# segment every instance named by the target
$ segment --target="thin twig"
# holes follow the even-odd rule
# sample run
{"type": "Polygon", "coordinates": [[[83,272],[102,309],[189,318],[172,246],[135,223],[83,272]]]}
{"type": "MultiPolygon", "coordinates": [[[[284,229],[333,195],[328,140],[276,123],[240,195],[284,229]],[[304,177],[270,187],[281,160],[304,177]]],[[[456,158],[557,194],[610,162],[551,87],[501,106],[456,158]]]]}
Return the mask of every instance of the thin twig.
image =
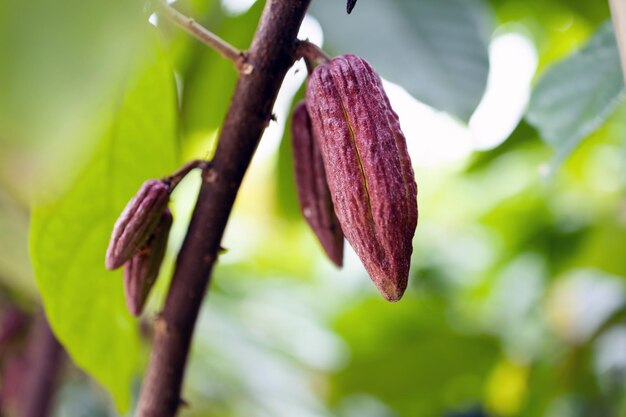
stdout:
{"type": "Polygon", "coordinates": [[[158,11],[167,18],[175,23],[183,29],[208,46],[216,51],[226,58],[230,60],[235,64],[239,71],[245,74],[249,74],[253,68],[247,61],[247,54],[241,51],[198,23],[194,19],[183,14],[170,5],[165,1],[158,1],[158,11]]]}
{"type": "Polygon", "coordinates": [[[298,31],[311,0],[267,0],[261,20],[249,51],[248,61],[254,66],[254,72],[240,75],[220,136],[215,155],[210,165],[203,170],[201,189],[187,233],[178,256],[174,274],[163,310],[155,322],[153,348],[139,399],[136,417],[171,417],[175,415],[182,401],[180,396],[185,367],[196,319],[214,266],[221,248],[220,243],[238,191],[262,134],[271,119],[272,109],[282,82],[289,68],[293,65],[298,31]]]}

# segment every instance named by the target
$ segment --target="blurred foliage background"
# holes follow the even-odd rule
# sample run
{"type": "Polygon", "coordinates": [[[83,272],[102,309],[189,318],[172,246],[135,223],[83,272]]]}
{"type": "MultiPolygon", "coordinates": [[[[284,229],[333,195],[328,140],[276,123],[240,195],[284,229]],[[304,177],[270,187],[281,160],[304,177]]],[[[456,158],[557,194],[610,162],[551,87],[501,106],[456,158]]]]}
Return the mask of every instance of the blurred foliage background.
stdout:
{"type": "MultiPolygon", "coordinates": [[[[360,0],[350,17],[339,0],[315,0],[301,33],[334,54],[357,53],[369,60],[384,79],[405,131],[418,181],[420,218],[415,238],[410,286],[401,302],[389,305],[377,293],[355,254],[347,248],[344,268],[338,271],[326,260],[299,213],[293,180],[288,113],[302,95],[303,65],[289,72],[276,106],[277,121],[269,127],[242,188],[223,243],[228,250],[220,259],[197,328],[184,391],[184,417],[325,417],[501,416],[626,417],[626,108],[623,81],[607,3],[599,0],[360,0]]],[[[196,175],[186,179],[173,196],[175,219],[166,262],[146,315],[138,322],[125,311],[120,273],[104,271],[104,252],[114,219],[144,179],[167,175],[185,160],[210,157],[237,78],[234,66],[137,2],[0,1],[0,320],[0,415],[13,415],[18,376],[29,367],[21,358],[28,340],[28,319],[10,344],[3,339],[16,310],[31,317],[43,303],[50,324],[72,359],[59,377],[54,417],[131,415],[149,350],[147,326],[160,307],[200,182],[196,175]]],[[[242,50],[250,44],[264,1],[179,0],[174,5],[242,50]]]]}

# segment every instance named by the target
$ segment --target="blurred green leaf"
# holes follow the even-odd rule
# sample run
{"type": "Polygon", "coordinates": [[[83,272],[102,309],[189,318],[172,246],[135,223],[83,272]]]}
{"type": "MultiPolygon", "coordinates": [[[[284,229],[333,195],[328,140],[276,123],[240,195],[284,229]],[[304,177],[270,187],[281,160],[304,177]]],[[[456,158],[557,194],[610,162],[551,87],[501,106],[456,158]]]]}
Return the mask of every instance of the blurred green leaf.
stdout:
{"type": "MultiPolygon", "coordinates": [[[[194,60],[201,51],[208,48],[173,22],[164,17],[160,17],[157,22],[157,26],[168,43],[168,51],[172,58],[174,69],[184,80],[186,75],[193,70],[194,60]]],[[[172,5],[178,10],[185,15],[194,18],[194,20],[203,26],[209,28],[219,27],[218,23],[224,18],[221,12],[221,2],[214,0],[178,0],[172,5]]]]}
{"type": "Polygon", "coordinates": [[[146,17],[142,16],[142,2],[122,0],[94,1],[70,0],[35,0],[29,1],[10,0],[0,2],[0,87],[2,98],[0,102],[0,141],[10,141],[18,145],[37,143],[44,145],[58,141],[66,145],[97,119],[94,114],[110,97],[109,93],[119,81],[127,67],[132,54],[139,45],[141,28],[146,17]]]}
{"type": "MultiPolygon", "coordinates": [[[[215,7],[217,2],[214,0],[177,0],[175,3],[175,7],[180,10],[184,13],[191,16],[195,19],[202,24],[206,24],[206,17],[212,15],[211,10],[215,7]]],[[[188,34],[185,36],[189,36],[188,34]]]]}
{"type": "Polygon", "coordinates": [[[616,274],[626,277],[626,264],[623,260],[622,254],[626,244],[626,228],[623,223],[615,220],[613,212],[608,217],[599,220],[595,227],[590,230],[589,235],[575,257],[570,260],[572,266],[592,266],[608,273],[616,274]]]}
{"type": "Polygon", "coordinates": [[[591,33],[610,16],[608,2],[590,2],[586,0],[490,0],[499,22],[509,30],[520,32],[532,40],[538,52],[538,62],[537,73],[541,73],[547,68],[581,47],[588,39],[591,33]]]}
{"type": "MultiPolygon", "coordinates": [[[[557,20],[563,16],[556,16],[560,13],[569,12],[575,14],[575,18],[588,20],[593,23],[598,24],[604,21],[610,16],[608,2],[591,2],[587,0],[488,0],[497,12],[498,17],[505,21],[516,20],[530,17],[540,19],[543,24],[549,28],[551,19],[554,25],[557,20]]],[[[564,16],[572,18],[571,14],[570,16],[564,16]]]]}
{"type": "Polygon", "coordinates": [[[344,5],[332,0],[321,0],[313,3],[312,14],[320,20],[325,34],[326,43],[333,49],[342,53],[355,53],[364,57],[379,71],[381,76],[399,84],[421,101],[438,109],[446,111],[465,121],[469,119],[481,99],[485,89],[489,67],[488,46],[492,28],[491,17],[488,7],[480,0],[410,0],[362,1],[349,17],[345,14],[344,5]]]}
{"type": "Polygon", "coordinates": [[[118,91],[120,98],[107,130],[99,139],[95,153],[67,192],[53,200],[35,206],[32,219],[31,238],[31,253],[37,281],[51,326],[76,363],[90,373],[111,392],[119,409],[124,410],[129,406],[132,378],[136,375],[140,358],[137,322],[126,310],[122,286],[122,272],[107,272],[104,267],[104,255],[115,219],[145,179],[166,175],[174,169],[177,159],[176,91],[169,60],[157,44],[138,57],[125,85],[118,91]]]}
{"type": "Polygon", "coordinates": [[[611,24],[607,21],[583,48],[547,70],[539,81],[532,94],[527,114],[527,120],[539,130],[543,139],[556,149],[558,160],[562,160],[570,154],[582,140],[602,125],[623,97],[624,91],[624,84],[616,42],[611,24]]]}
{"type": "MultiPolygon", "coordinates": [[[[238,74],[232,62],[224,58],[204,45],[196,45],[197,50],[183,82],[182,111],[182,124],[184,139],[185,156],[194,157],[206,157],[208,149],[213,143],[214,136],[224,119],[234,90],[238,74]]],[[[257,2],[249,11],[240,16],[225,19],[210,29],[227,41],[238,48],[247,49],[251,41],[257,26],[263,6],[263,2],[257,2]]]]}
{"type": "Polygon", "coordinates": [[[344,314],[338,322],[338,330],[346,340],[352,352],[351,362],[333,378],[333,398],[337,400],[353,394],[362,393],[374,396],[393,408],[401,416],[440,416],[446,410],[480,402],[483,395],[483,384],[498,355],[496,339],[482,335],[462,333],[452,328],[448,321],[445,304],[435,299],[424,300],[406,297],[397,304],[389,304],[377,299],[370,299],[344,314]]]}
{"type": "Polygon", "coordinates": [[[15,289],[30,298],[35,299],[37,293],[33,279],[33,275],[28,254],[28,211],[25,207],[21,206],[10,196],[6,194],[0,188],[0,282],[15,289]]]}
{"type": "Polygon", "coordinates": [[[482,151],[474,152],[470,165],[466,168],[466,172],[470,174],[485,168],[489,168],[492,163],[502,156],[523,149],[527,149],[540,144],[545,147],[539,139],[536,130],[524,120],[522,120],[510,135],[507,140],[495,148],[487,151],[482,151]]]}
{"type": "Polygon", "coordinates": [[[570,349],[548,349],[540,359],[531,368],[530,379],[528,385],[529,391],[527,397],[528,399],[518,414],[521,417],[528,417],[540,415],[563,415],[554,411],[555,405],[564,402],[573,402],[575,406],[571,408],[575,413],[568,413],[564,415],[578,416],[621,416],[621,414],[610,411],[616,409],[618,402],[608,397],[598,384],[598,379],[594,373],[593,366],[593,345],[590,343],[570,349]]]}
{"type": "MultiPolygon", "coordinates": [[[[580,16],[596,24],[601,24],[606,18],[610,17],[609,2],[591,2],[587,0],[552,0],[564,7],[568,7],[580,16]]],[[[545,0],[534,0],[536,1],[545,3],[545,0]]]]}
{"type": "Polygon", "coordinates": [[[291,126],[293,110],[300,101],[304,99],[305,89],[305,84],[303,84],[294,97],[292,104],[288,113],[288,118],[278,152],[278,156],[276,166],[276,178],[277,182],[276,189],[276,201],[279,214],[290,220],[302,219],[298,200],[294,174],[294,168],[292,142],[291,126]]]}

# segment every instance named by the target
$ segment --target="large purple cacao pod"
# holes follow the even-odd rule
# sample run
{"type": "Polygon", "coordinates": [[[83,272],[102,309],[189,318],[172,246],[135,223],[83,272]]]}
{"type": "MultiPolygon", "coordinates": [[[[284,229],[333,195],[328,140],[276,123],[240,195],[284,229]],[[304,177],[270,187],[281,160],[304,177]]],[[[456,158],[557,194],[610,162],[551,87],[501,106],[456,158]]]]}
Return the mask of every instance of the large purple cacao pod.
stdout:
{"type": "Polygon", "coordinates": [[[417,223],[417,188],[406,145],[397,114],[392,110],[379,76],[365,60],[353,55],[342,55],[316,67],[309,79],[306,94],[306,102],[314,135],[319,143],[335,210],[345,236],[360,258],[377,288],[388,301],[397,301],[402,297],[407,285],[412,249],[412,239],[417,223]]]}

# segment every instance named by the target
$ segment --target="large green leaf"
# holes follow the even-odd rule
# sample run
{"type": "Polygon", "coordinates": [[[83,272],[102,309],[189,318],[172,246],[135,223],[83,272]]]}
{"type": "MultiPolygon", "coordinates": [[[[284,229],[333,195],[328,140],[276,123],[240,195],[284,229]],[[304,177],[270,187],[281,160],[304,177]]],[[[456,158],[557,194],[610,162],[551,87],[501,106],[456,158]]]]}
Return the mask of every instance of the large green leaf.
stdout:
{"type": "Polygon", "coordinates": [[[117,107],[113,112],[108,129],[99,139],[95,152],[69,190],[60,197],[35,206],[31,225],[31,254],[37,281],[51,326],[76,363],[92,375],[111,392],[119,409],[126,409],[129,404],[132,378],[138,371],[140,345],[136,320],[125,309],[121,271],[109,272],[104,269],[104,256],[111,230],[117,216],[145,179],[165,175],[174,169],[178,156],[177,151],[176,93],[173,75],[167,57],[156,43],[154,48],[147,48],[144,55],[139,57],[121,90],[117,107]]]}
{"type": "MultiPolygon", "coordinates": [[[[591,2],[587,0],[488,0],[496,11],[498,18],[506,22],[524,20],[527,24],[527,29],[533,32],[538,29],[545,30],[550,30],[550,22],[552,22],[552,31],[554,31],[554,25],[561,19],[569,19],[569,25],[575,24],[571,20],[582,20],[587,21],[593,24],[599,24],[606,20],[610,15],[608,2],[591,2]],[[542,28],[532,27],[533,25],[528,25],[529,19],[535,20],[541,23],[542,28]]],[[[563,25],[558,31],[563,32],[567,30],[567,25],[563,25]]]]}
{"type": "Polygon", "coordinates": [[[617,106],[624,94],[624,84],[618,51],[611,22],[607,22],[597,32],[581,49],[547,70],[536,86],[532,94],[527,114],[527,120],[539,130],[543,139],[557,150],[557,159],[563,159],[586,137],[600,127],[617,106]]]}
{"type": "Polygon", "coordinates": [[[123,0],[91,1],[75,0],[32,0],[28,1],[5,0],[0,3],[0,123],[0,143],[10,141],[13,145],[35,144],[51,148],[69,145],[79,133],[93,125],[95,112],[115,84],[119,82],[138,43],[142,21],[142,2],[123,0]]]}
{"type": "Polygon", "coordinates": [[[412,0],[360,1],[351,15],[347,16],[344,11],[345,5],[333,0],[320,0],[313,3],[312,14],[321,21],[327,44],[341,53],[356,53],[368,60],[380,72],[381,76],[401,85],[418,99],[438,109],[446,111],[467,122],[484,94],[489,67],[488,46],[492,26],[488,9],[481,0],[412,0]]]}

